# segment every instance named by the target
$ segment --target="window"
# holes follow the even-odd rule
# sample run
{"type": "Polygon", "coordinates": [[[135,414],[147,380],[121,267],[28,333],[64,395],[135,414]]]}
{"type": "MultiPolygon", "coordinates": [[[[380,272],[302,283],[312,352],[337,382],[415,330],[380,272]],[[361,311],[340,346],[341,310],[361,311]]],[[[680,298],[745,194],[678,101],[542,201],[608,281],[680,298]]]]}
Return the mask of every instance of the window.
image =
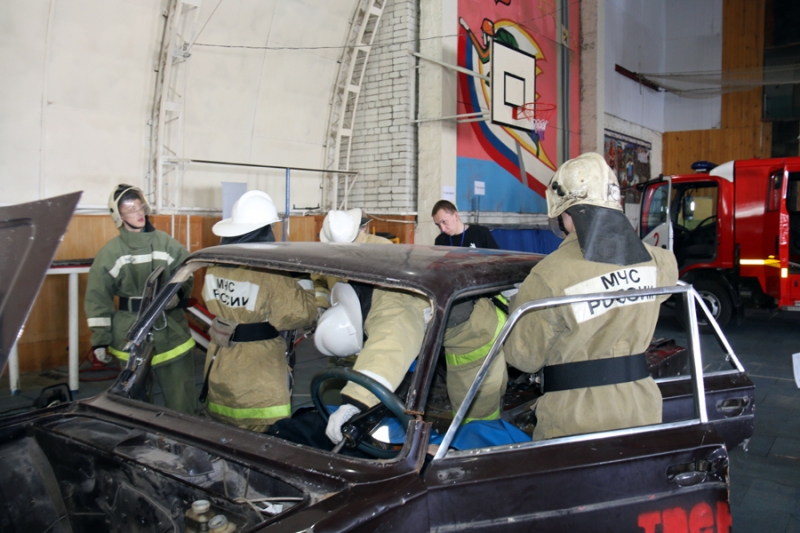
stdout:
{"type": "Polygon", "coordinates": [[[668,192],[668,183],[664,182],[656,187],[649,188],[646,193],[645,204],[642,215],[642,229],[641,236],[644,237],[650,234],[656,228],[660,225],[666,222],[668,200],[667,196],[668,192]]]}
{"type": "Polygon", "coordinates": [[[782,198],[783,174],[782,170],[772,174],[768,182],[767,207],[767,211],[777,211],[780,207],[780,202],[782,198]]]}
{"type": "Polygon", "coordinates": [[[713,183],[705,183],[690,188],[686,188],[678,192],[677,197],[681,198],[677,208],[677,216],[675,220],[678,225],[687,230],[692,230],[699,227],[703,223],[707,224],[716,218],[717,212],[718,186],[713,183]]]}

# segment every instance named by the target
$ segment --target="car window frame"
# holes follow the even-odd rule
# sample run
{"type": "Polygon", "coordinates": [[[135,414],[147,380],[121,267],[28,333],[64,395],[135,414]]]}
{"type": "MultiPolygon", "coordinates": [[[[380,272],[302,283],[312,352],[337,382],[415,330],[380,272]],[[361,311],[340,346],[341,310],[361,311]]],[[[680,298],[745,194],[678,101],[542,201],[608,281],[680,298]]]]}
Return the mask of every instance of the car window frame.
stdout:
{"type": "Polygon", "coordinates": [[[454,418],[432,460],[439,461],[447,458],[489,453],[498,453],[511,449],[557,445],[562,443],[595,440],[658,430],[709,423],[706,402],[706,397],[702,359],[702,353],[696,306],[688,304],[693,300],[697,302],[712,326],[719,342],[723,345],[734,368],[720,373],[744,372],[742,365],[708,309],[695,289],[690,285],[680,281],[676,286],[607,293],[597,293],[546,298],[524,303],[510,314],[466,395],[465,399],[454,418]],[[658,381],[691,380],[695,411],[693,418],[681,421],[570,436],[469,450],[457,450],[449,448],[492,362],[498,355],[509,334],[523,315],[541,308],[590,301],[652,295],[678,295],[686,299],[685,311],[687,315],[687,334],[690,353],[690,375],[673,378],[664,378],[658,381]]]}

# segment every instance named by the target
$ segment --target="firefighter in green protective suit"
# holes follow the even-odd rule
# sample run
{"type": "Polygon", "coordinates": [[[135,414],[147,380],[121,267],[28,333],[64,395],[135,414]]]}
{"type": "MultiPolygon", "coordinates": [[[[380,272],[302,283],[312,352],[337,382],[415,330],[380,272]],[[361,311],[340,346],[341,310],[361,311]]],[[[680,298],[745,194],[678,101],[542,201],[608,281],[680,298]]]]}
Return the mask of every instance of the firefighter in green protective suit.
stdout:
{"type": "MultiPolygon", "coordinates": [[[[318,314],[311,279],[299,280],[281,272],[270,272],[239,268],[213,266],[206,269],[203,296],[209,311],[216,316],[211,328],[211,339],[206,362],[207,397],[206,406],[211,416],[227,423],[253,431],[264,432],[276,421],[291,416],[289,373],[286,357],[287,345],[280,332],[310,327],[318,314]]],[[[234,204],[231,218],[218,222],[211,231],[222,237],[221,244],[256,243],[275,242],[271,224],[279,220],[276,209],[270,197],[262,191],[248,191],[234,204]]]]}
{"type": "MultiPolygon", "coordinates": [[[[189,254],[181,244],[164,232],[155,230],[149,220],[150,208],[140,188],[122,184],[115,188],[109,199],[110,215],[121,232],[99,251],[89,272],[85,300],[85,308],[88,324],[92,332],[91,342],[96,358],[106,364],[112,360],[111,355],[127,362],[129,354],[123,350],[126,343],[125,335],[137,317],[142,294],[148,277],[159,265],[164,267],[164,279],[169,279],[189,254]],[[114,296],[119,297],[119,309],[115,309],[114,296]]],[[[164,402],[167,407],[186,413],[195,413],[195,385],[194,364],[190,349],[196,344],[191,336],[183,308],[191,292],[192,282],[191,277],[183,286],[154,326],[152,368],[163,392],[164,402]]]]}

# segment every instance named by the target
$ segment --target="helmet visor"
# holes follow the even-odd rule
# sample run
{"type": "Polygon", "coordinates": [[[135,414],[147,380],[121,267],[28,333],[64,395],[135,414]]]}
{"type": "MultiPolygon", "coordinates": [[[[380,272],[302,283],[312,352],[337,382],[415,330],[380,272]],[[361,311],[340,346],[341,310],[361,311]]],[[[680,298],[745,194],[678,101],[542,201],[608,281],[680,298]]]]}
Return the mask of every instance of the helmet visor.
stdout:
{"type": "Polygon", "coordinates": [[[554,218],[549,218],[549,225],[552,232],[560,239],[566,239],[567,234],[563,227],[563,225],[560,221],[558,216],[554,218]]]}

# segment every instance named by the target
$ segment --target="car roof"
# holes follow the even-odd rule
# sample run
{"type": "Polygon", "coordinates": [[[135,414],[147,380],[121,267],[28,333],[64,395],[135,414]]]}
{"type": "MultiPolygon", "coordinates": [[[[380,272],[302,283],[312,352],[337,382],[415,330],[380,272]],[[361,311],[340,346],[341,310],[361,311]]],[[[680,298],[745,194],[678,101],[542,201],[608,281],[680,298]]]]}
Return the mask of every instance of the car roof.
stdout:
{"type": "Polygon", "coordinates": [[[189,260],[298,272],[318,273],[387,286],[416,289],[433,297],[438,301],[447,300],[453,295],[469,289],[502,285],[521,281],[543,256],[524,252],[422,245],[340,244],[311,242],[269,243],[228,245],[205,248],[191,254],[189,260]]]}

